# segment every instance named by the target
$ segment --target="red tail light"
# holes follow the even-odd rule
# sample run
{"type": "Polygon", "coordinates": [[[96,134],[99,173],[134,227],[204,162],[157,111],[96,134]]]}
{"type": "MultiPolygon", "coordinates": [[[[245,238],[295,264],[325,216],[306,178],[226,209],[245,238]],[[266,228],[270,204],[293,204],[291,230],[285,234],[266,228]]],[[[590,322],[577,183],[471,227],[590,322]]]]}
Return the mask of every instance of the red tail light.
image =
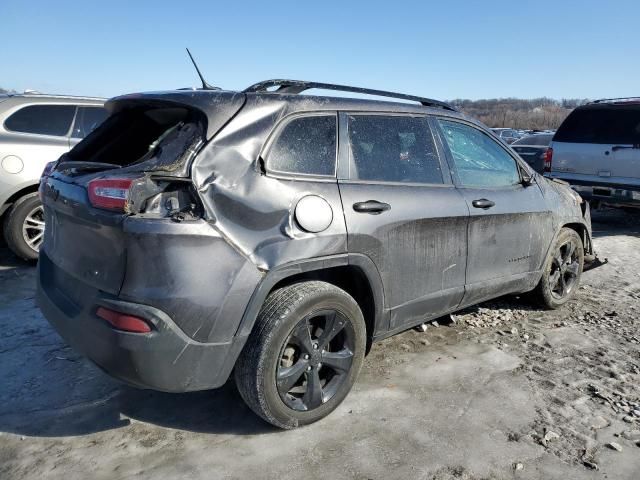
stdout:
{"type": "Polygon", "coordinates": [[[544,172],[551,172],[552,160],[553,152],[553,148],[549,147],[545,152],[543,155],[544,167],[544,172]]]}
{"type": "Polygon", "coordinates": [[[88,194],[91,205],[97,208],[120,211],[125,211],[125,207],[129,196],[129,190],[134,180],[122,178],[104,178],[91,180],[88,185],[88,194]]]}
{"type": "Polygon", "coordinates": [[[99,307],[96,312],[97,316],[107,321],[113,328],[120,330],[135,333],[149,333],[151,329],[148,323],[144,320],[138,317],[111,310],[103,307],[99,307]]]}

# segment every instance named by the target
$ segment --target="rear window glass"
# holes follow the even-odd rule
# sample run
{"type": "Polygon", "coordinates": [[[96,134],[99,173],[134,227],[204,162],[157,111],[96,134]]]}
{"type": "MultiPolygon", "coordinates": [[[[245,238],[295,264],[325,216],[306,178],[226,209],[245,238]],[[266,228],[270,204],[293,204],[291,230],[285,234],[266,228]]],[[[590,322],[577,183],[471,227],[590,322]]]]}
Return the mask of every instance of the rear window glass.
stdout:
{"type": "Polygon", "coordinates": [[[640,105],[604,105],[595,107],[580,108],[573,111],[562,124],[554,137],[554,141],[578,143],[613,144],[640,144],[640,105]]]}
{"type": "Polygon", "coordinates": [[[4,125],[7,130],[24,133],[59,136],[67,136],[74,116],[76,105],[32,105],[23,108],[14,113],[6,120],[4,125]]]}
{"type": "Polygon", "coordinates": [[[348,122],[351,153],[351,179],[415,183],[440,184],[444,182],[437,153],[427,119],[423,117],[368,115],[351,115],[348,122]]]}
{"type": "Polygon", "coordinates": [[[205,125],[201,115],[186,108],[138,108],[126,109],[110,116],[67,154],[67,160],[103,163],[124,166],[149,160],[153,161],[151,169],[171,171],[182,166],[184,158],[192,154],[197,144],[203,141],[205,125]]]}
{"type": "Polygon", "coordinates": [[[523,137],[515,141],[512,145],[516,145],[547,146],[549,145],[553,136],[551,135],[545,135],[539,134],[541,135],[531,135],[523,137]]]}
{"type": "Polygon", "coordinates": [[[319,115],[317,116],[300,117],[292,120],[281,130],[269,150],[266,160],[267,169],[276,172],[329,176],[335,175],[336,152],[336,115],[319,115]]]}

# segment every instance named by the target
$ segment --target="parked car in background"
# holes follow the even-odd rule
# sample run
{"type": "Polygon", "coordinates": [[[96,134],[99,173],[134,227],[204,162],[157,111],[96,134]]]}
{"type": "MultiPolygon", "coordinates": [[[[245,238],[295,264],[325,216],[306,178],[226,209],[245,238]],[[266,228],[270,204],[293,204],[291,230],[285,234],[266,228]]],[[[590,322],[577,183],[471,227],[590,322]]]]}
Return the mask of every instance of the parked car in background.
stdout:
{"type": "Polygon", "coordinates": [[[520,138],[520,134],[516,130],[508,128],[491,128],[495,135],[503,141],[508,144],[512,143],[519,138],[520,138]]]}
{"type": "Polygon", "coordinates": [[[596,203],[602,202],[612,205],[640,207],[640,98],[621,98],[600,100],[578,107],[567,117],[554,136],[549,157],[550,169],[548,176],[562,179],[568,182],[584,197],[596,203]]]}
{"type": "Polygon", "coordinates": [[[511,144],[511,148],[517,152],[536,172],[543,174],[545,170],[545,162],[549,154],[548,152],[551,141],[553,137],[553,134],[541,133],[537,134],[527,135],[515,141],[511,144]]]}
{"type": "Polygon", "coordinates": [[[44,224],[44,215],[37,193],[39,179],[47,163],[56,160],[88,134],[106,118],[107,112],[103,107],[104,99],[95,98],[34,94],[0,95],[0,217],[2,221],[4,237],[10,249],[18,256],[28,260],[36,259],[43,238],[44,224]]]}
{"type": "Polygon", "coordinates": [[[233,371],[242,398],[255,413],[280,428],[290,428],[315,422],[333,411],[351,390],[370,344],[446,313],[505,294],[535,290],[543,307],[558,308],[577,292],[585,254],[592,254],[589,206],[564,183],[543,178],[479,123],[437,100],[345,86],[287,80],[264,81],[241,91],[212,90],[159,92],[121,96],[106,103],[113,115],[91,135],[59,160],[40,185],[47,227],[38,265],[38,304],[47,319],[70,344],[114,376],[136,386],[176,392],[222,387],[233,371]],[[310,89],[335,90],[410,100],[416,103],[298,95],[310,89]]]}

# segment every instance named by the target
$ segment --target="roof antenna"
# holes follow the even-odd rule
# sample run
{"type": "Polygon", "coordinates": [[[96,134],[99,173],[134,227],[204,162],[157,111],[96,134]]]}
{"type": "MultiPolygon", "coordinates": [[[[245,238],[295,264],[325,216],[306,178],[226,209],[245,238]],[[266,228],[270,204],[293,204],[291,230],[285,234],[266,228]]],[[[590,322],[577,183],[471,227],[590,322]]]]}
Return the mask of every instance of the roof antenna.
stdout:
{"type": "Polygon", "coordinates": [[[194,59],[191,53],[187,47],[186,50],[193,64],[202,83],[202,89],[205,90],[220,90],[220,88],[218,87],[213,86],[207,83],[203,76],[194,59]]]}

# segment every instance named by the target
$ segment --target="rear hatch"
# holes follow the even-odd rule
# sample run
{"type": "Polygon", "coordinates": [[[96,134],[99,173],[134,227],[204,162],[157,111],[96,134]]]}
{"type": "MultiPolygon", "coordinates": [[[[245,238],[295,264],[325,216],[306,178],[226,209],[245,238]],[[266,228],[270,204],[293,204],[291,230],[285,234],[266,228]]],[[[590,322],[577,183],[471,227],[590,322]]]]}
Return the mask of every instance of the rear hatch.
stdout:
{"type": "MultiPolygon", "coordinates": [[[[46,229],[41,254],[60,269],[59,278],[45,279],[56,283],[56,289],[64,288],[66,297],[74,298],[74,280],[117,296],[123,282],[126,268],[127,244],[126,222],[136,217],[181,220],[198,217],[201,213],[198,197],[189,178],[191,162],[205,143],[242,107],[243,97],[227,92],[207,92],[208,100],[201,109],[193,99],[194,92],[185,93],[185,103],[157,94],[122,97],[106,104],[112,114],[105,122],[67,154],[63,155],[55,166],[41,182],[40,192],[45,208],[46,229]]],[[[183,94],[172,94],[178,98],[183,94]]]]}
{"type": "Polygon", "coordinates": [[[575,184],[601,184],[640,185],[640,102],[606,102],[591,104],[575,109],[560,126],[552,142],[553,156],[551,171],[552,175],[567,179],[575,184]]]}

